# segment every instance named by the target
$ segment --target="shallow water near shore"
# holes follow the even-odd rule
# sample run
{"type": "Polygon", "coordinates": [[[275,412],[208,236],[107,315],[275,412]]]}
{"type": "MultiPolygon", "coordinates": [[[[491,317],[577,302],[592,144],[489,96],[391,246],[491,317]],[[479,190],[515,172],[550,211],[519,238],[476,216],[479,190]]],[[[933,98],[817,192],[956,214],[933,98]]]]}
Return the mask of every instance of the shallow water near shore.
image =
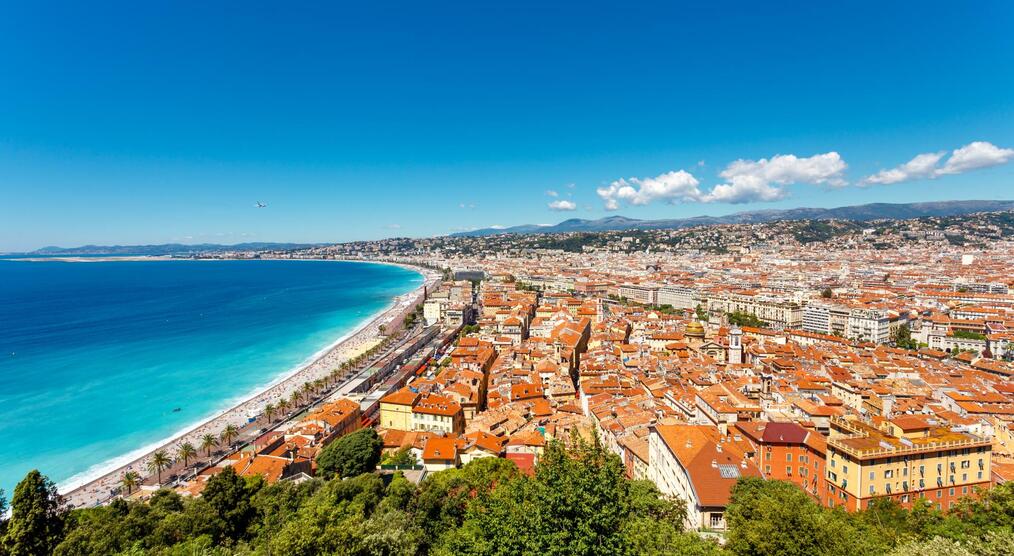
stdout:
{"type": "Polygon", "coordinates": [[[410,291],[422,283],[422,275],[393,266],[326,261],[198,261],[20,262],[0,259],[0,487],[10,495],[17,481],[35,467],[63,486],[95,473],[128,454],[166,438],[240,401],[257,389],[286,374],[390,304],[393,297],[410,291]]]}

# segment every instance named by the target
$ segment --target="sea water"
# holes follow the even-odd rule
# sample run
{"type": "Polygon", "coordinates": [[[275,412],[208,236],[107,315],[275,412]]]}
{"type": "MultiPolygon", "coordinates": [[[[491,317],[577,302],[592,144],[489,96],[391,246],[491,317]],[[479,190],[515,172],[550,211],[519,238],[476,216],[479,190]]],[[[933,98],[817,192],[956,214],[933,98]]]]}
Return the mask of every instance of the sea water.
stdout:
{"type": "Polygon", "coordinates": [[[230,406],[306,362],[308,358],[389,306],[394,298],[422,284],[421,274],[393,266],[350,262],[289,260],[207,261],[183,260],[77,262],[0,260],[0,486],[10,499],[15,485],[30,469],[38,469],[63,487],[78,485],[85,479],[125,463],[130,454],[166,439],[230,406]]]}

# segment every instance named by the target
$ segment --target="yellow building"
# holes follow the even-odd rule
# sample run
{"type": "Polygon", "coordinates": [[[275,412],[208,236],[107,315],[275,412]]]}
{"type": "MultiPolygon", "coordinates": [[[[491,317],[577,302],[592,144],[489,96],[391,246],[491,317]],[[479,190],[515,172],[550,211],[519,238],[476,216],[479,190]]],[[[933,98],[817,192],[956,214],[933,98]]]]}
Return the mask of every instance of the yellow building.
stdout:
{"type": "Polygon", "coordinates": [[[941,426],[931,416],[906,415],[884,422],[880,429],[856,419],[832,418],[831,435],[827,443],[825,487],[821,492],[823,504],[831,507],[840,506],[850,511],[866,508],[877,498],[890,498],[909,508],[917,499],[926,499],[939,509],[949,509],[962,497],[975,495],[978,488],[989,488],[991,478],[991,442],[987,439],[941,426]]]}
{"type": "Polygon", "coordinates": [[[417,401],[411,412],[411,430],[453,435],[458,435],[464,433],[464,415],[462,407],[451,399],[445,396],[434,394],[430,394],[417,401]]]}
{"type": "Polygon", "coordinates": [[[413,407],[419,398],[419,394],[406,387],[385,396],[379,400],[380,417],[379,428],[386,429],[408,431],[413,430],[413,407]]]}

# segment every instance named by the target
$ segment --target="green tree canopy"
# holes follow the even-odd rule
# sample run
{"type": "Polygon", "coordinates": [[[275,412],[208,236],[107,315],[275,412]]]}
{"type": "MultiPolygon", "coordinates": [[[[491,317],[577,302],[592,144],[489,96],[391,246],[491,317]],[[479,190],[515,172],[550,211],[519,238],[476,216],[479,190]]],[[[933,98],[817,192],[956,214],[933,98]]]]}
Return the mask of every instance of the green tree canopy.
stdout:
{"type": "Polygon", "coordinates": [[[582,555],[654,553],[671,554],[717,552],[718,548],[694,536],[681,533],[686,510],[682,502],[665,500],[651,483],[626,480],[621,460],[606,450],[595,438],[591,442],[578,439],[570,450],[555,441],[549,444],[532,478],[516,473],[505,477],[489,490],[478,489],[471,495],[460,527],[445,534],[434,552],[441,554],[505,555],[515,554],[582,555]]]}
{"type": "Polygon", "coordinates": [[[234,469],[230,466],[212,477],[208,482],[202,494],[202,500],[206,502],[224,526],[222,533],[226,537],[233,539],[244,538],[249,527],[254,517],[254,509],[251,503],[251,498],[263,485],[261,480],[253,480],[247,481],[237,475],[234,469]]]}
{"type": "Polygon", "coordinates": [[[2,548],[4,535],[6,526],[6,522],[7,502],[3,489],[0,489],[0,548],[2,548]]]}
{"type": "Polygon", "coordinates": [[[325,478],[334,476],[345,477],[355,476],[373,471],[379,463],[383,442],[373,428],[366,428],[347,435],[331,443],[323,449],[317,459],[318,471],[325,478]]]}
{"type": "Polygon", "coordinates": [[[776,554],[790,556],[804,556],[813,554],[832,555],[882,554],[884,547],[879,544],[880,539],[863,530],[841,509],[832,510],[818,506],[805,492],[790,482],[766,480],[754,477],[740,479],[732,490],[730,503],[726,511],[726,519],[730,529],[727,547],[735,554],[776,554]]]}
{"type": "Polygon", "coordinates": [[[892,339],[896,347],[903,349],[918,350],[919,346],[918,342],[912,338],[909,325],[904,324],[896,328],[892,336],[892,339]]]}
{"type": "MultiPolygon", "coordinates": [[[[14,499],[14,520],[19,522],[15,554],[49,554],[60,556],[152,555],[157,556],[307,555],[328,554],[424,556],[428,555],[587,554],[704,556],[885,555],[900,556],[941,554],[994,556],[1014,554],[1014,483],[1003,484],[944,513],[928,502],[917,502],[910,511],[891,501],[878,501],[870,508],[853,514],[820,506],[793,483],[748,478],[738,481],[726,511],[727,543],[724,547],[684,530],[686,504],[664,497],[651,482],[627,479],[620,459],[594,440],[574,439],[568,447],[551,441],[531,477],[522,473],[510,460],[484,457],[460,468],[431,474],[417,487],[402,474],[366,473],[347,478],[313,479],[264,485],[261,479],[243,479],[229,468],[210,480],[200,498],[185,497],[166,489],[155,492],[147,502],[116,500],[108,506],[73,510],[64,517],[53,503],[55,492],[42,476],[26,477],[14,499]],[[54,527],[28,525],[47,522],[46,514],[61,519],[54,527]],[[58,513],[18,511],[27,504],[29,508],[48,508],[58,513]]],[[[9,530],[0,554],[12,553],[9,530]]]]}
{"type": "Polygon", "coordinates": [[[418,464],[418,461],[416,457],[409,446],[404,448],[400,449],[384,458],[381,463],[384,465],[409,466],[413,466],[418,464]]]}
{"type": "Polygon", "coordinates": [[[49,554],[60,541],[63,529],[65,513],[55,484],[37,470],[31,470],[16,487],[11,502],[11,516],[5,527],[2,545],[5,554],[12,556],[29,556],[49,554]]]}
{"type": "Polygon", "coordinates": [[[730,324],[740,326],[747,326],[757,328],[763,328],[767,326],[767,323],[759,318],[755,314],[739,311],[735,311],[727,314],[727,319],[730,324]]]}

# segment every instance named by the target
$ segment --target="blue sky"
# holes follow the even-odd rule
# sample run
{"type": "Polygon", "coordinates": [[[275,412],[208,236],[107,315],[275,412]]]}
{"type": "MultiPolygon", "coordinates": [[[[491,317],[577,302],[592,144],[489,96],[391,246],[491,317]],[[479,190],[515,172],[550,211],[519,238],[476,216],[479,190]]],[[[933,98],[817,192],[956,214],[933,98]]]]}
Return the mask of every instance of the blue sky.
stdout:
{"type": "Polygon", "coordinates": [[[8,3],[0,20],[0,242],[0,250],[25,250],[51,244],[278,241],[332,241],[443,234],[462,229],[622,214],[634,218],[678,217],[756,209],[930,200],[1014,198],[1014,4],[1007,2],[766,3],[748,2],[503,3],[449,2],[284,3],[238,2],[8,3]]]}

